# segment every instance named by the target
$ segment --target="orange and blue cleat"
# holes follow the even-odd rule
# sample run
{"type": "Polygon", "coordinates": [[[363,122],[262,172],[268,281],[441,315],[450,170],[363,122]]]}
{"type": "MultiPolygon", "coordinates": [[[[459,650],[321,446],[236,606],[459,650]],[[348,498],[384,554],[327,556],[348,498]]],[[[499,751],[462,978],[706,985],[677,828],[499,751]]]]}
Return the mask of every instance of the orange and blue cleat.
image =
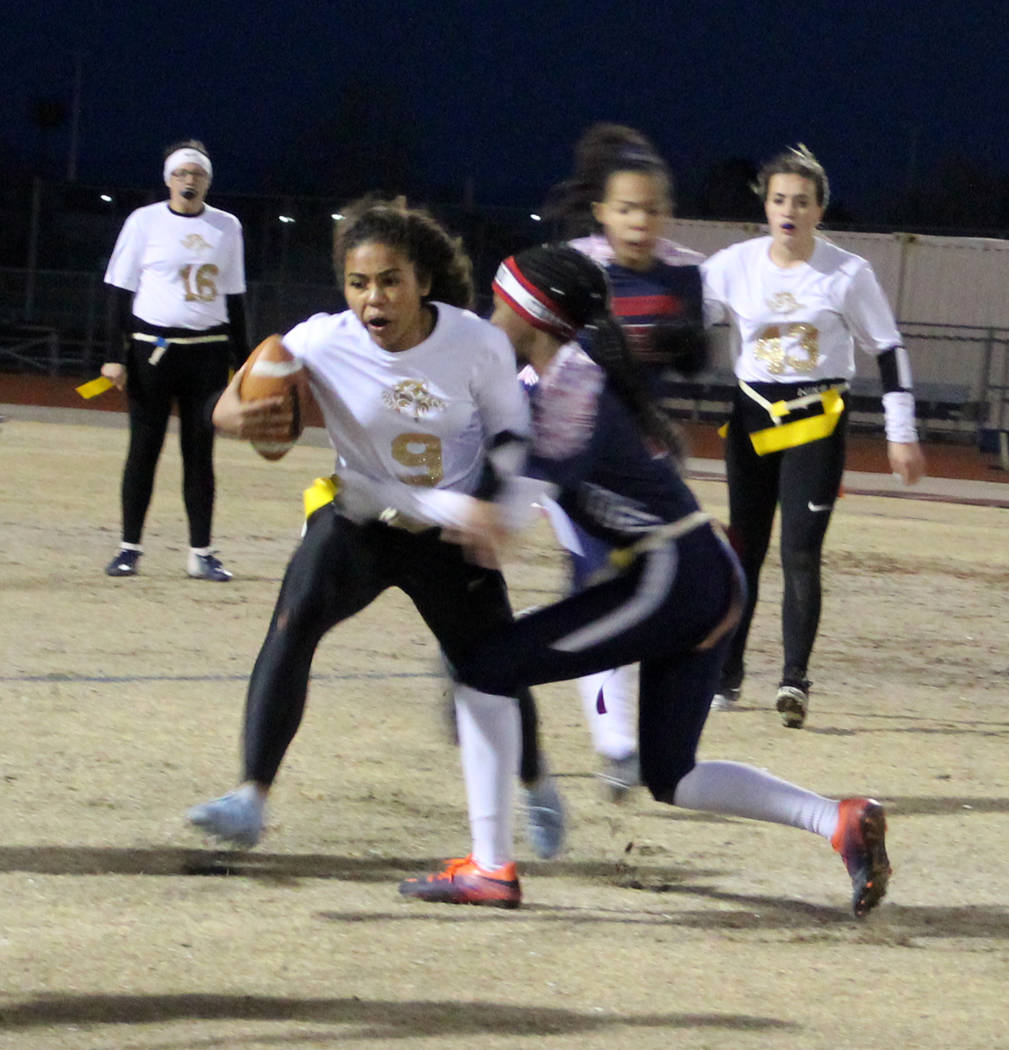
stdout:
{"type": "Polygon", "coordinates": [[[402,895],[422,900],[443,903],[480,905],[513,909],[519,907],[521,900],[521,891],[514,862],[510,862],[492,871],[481,868],[471,856],[449,860],[443,871],[424,877],[407,878],[400,885],[399,890],[402,895]]]}
{"type": "Polygon", "coordinates": [[[840,801],[838,826],[831,840],[833,848],[841,855],[853,884],[853,909],[856,917],[863,918],[886,894],[891,869],[885,846],[886,821],[884,808],[878,801],[866,798],[847,798],[840,801]]]}

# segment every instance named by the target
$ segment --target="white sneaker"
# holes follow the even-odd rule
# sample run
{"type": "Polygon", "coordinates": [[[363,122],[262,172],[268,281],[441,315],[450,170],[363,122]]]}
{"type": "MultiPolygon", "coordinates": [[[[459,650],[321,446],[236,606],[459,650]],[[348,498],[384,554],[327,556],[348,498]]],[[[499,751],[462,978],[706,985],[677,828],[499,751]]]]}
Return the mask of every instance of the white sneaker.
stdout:
{"type": "Polygon", "coordinates": [[[809,700],[809,682],[803,685],[783,684],[779,687],[776,697],[776,710],[781,714],[783,725],[788,728],[801,728],[804,724],[808,712],[809,700]]]}
{"type": "Polygon", "coordinates": [[[246,788],[239,788],[221,797],[191,808],[186,815],[189,823],[204,830],[209,835],[244,848],[251,848],[258,843],[263,828],[265,804],[257,791],[246,788]]]}
{"type": "Polygon", "coordinates": [[[521,788],[526,816],[526,838],[536,855],[543,859],[550,859],[559,853],[563,845],[566,833],[565,809],[553,777],[545,769],[533,784],[522,784],[521,788]]]}

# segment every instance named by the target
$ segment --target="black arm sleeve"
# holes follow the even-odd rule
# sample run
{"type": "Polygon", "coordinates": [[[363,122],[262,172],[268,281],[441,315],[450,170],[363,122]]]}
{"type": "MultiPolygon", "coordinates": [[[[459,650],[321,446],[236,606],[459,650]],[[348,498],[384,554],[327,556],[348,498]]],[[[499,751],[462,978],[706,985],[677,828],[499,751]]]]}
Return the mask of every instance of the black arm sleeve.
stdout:
{"type": "Polygon", "coordinates": [[[230,332],[230,341],[232,357],[232,362],[236,370],[244,364],[250,353],[247,330],[244,300],[244,294],[231,294],[226,296],[226,302],[230,332]]]}
{"type": "Polygon", "coordinates": [[[880,353],[877,357],[883,393],[912,390],[909,362],[905,348],[901,346],[895,346],[880,353]]]}
{"type": "Polygon", "coordinates": [[[125,363],[127,349],[129,345],[132,331],[132,307],[134,296],[133,291],[106,284],[106,329],[107,349],[104,361],[112,363],[125,363]]]}

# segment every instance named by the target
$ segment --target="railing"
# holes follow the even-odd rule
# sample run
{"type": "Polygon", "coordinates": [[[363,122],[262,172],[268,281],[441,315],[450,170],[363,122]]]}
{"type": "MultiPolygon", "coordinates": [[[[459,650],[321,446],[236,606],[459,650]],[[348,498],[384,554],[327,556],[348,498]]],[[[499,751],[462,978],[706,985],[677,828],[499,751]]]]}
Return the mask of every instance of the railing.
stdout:
{"type": "MultiPolygon", "coordinates": [[[[912,357],[919,419],[926,436],[947,435],[982,442],[998,441],[1009,429],[1009,329],[903,322],[900,326],[912,357]]],[[[104,288],[99,274],[76,271],[38,270],[30,278],[26,269],[0,268],[0,369],[86,376],[97,372],[105,355],[104,288]],[[24,305],[30,293],[32,308],[31,324],[25,322],[24,305]]],[[[259,281],[250,283],[246,304],[250,338],[255,342],[272,332],[282,332],[315,312],[339,310],[342,301],[334,285],[259,281]]],[[[691,381],[679,384],[671,407],[685,415],[703,419],[725,413],[733,386],[726,330],[721,326],[714,334],[714,368],[691,381]]],[[[881,414],[879,383],[870,355],[857,353],[858,372],[852,385],[852,420],[855,425],[880,426],[881,414]]]]}

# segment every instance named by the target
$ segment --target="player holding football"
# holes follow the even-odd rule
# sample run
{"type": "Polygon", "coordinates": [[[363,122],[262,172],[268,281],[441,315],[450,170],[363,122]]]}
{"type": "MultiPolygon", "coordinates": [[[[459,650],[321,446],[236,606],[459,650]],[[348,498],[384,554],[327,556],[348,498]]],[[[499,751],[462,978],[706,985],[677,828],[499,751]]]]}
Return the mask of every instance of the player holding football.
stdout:
{"type": "Polygon", "coordinates": [[[169,191],[169,200],[136,209],[127,219],[119,235],[104,278],[110,289],[108,358],[100,372],[128,394],[130,442],[121,484],[122,536],[119,550],[104,571],[111,577],[136,576],[142,550],[141,537],[173,402],[178,404],[185,505],[189,529],[188,576],[222,583],[232,578],[210,547],[215,485],[213,462],[214,429],[209,418],[211,400],[227,383],[229,368],[244,361],[248,354],[244,306],[245,279],[242,229],[237,217],[204,203],[214,171],[205,147],[194,139],[167,148],[162,174],[169,191]]]}
{"type": "MultiPolygon", "coordinates": [[[[642,779],[656,800],[686,808],[790,825],[820,834],[841,854],[852,881],[854,914],[864,916],[885,895],[890,871],[885,846],[885,817],[882,805],[868,798],[827,799],[751,766],[721,761],[697,761],[696,751],[728,641],[740,613],[744,587],[737,560],[679,474],[665,418],[658,410],[609,305],[604,271],[570,246],[543,246],[505,260],[496,276],[494,322],[508,334],[520,359],[528,362],[541,377],[533,395],[533,432],[529,473],[558,487],[557,501],[576,523],[617,550],[608,575],[563,600],[482,635],[454,664],[457,679],[471,688],[505,694],[524,686],[579,677],[631,662],[640,662],[639,737],[642,779]]],[[[470,498],[460,510],[456,538],[481,550],[508,530],[500,504],[470,498]]],[[[452,861],[443,872],[403,882],[401,893],[425,900],[459,902],[476,880],[466,865],[452,861]]]]}
{"type": "Polygon", "coordinates": [[[887,444],[891,469],[909,485],[919,480],[925,468],[916,433],[910,364],[889,305],[867,261],[815,235],[830,196],[825,170],[803,145],[781,153],[760,170],[757,188],[764,203],[770,234],[722,249],[703,264],[705,310],[709,321],[728,320],[735,340],[737,387],[727,434],[726,456],[731,538],[747,575],[748,601],[727,657],[715,704],[729,707],[741,696],[746,642],[757,599],[760,570],[768,548],[777,504],[781,507],[781,558],[784,581],[782,612],[784,661],[775,704],[786,727],[799,728],[805,723],[809,701],[808,666],[820,618],[822,547],[844,470],[848,383],[855,371],[854,344],[876,356],[882,381],[887,444]]]}
{"type": "MultiPolygon", "coordinates": [[[[544,212],[562,224],[573,246],[606,268],[612,292],[612,310],[622,324],[632,351],[648,372],[658,399],[666,395],[670,385],[701,370],[707,361],[699,265],[704,256],[661,236],[662,227],[672,212],[672,176],[651,142],[641,133],[627,126],[603,123],[591,126],[576,143],[573,175],[551,190],[544,212]]],[[[580,679],[577,684],[595,748],[605,763],[599,775],[615,801],[639,782],[636,719],[636,668],[625,666],[580,679]]],[[[560,541],[570,550],[573,590],[582,589],[606,562],[608,546],[570,521],[554,503],[547,508],[560,541]]]]}
{"type": "MultiPolygon", "coordinates": [[[[469,261],[454,240],[425,212],[366,201],[348,208],[338,229],[335,256],[349,309],[341,314],[317,314],[284,335],[283,343],[301,361],[338,457],[333,498],[309,515],[303,540],[288,565],[273,617],[250,679],[245,712],[243,784],[235,791],[191,810],[189,820],[220,838],[251,847],[260,838],[266,796],[302,717],[313,654],[325,632],[370,604],[385,589],[396,585],[409,595],[451,661],[479,635],[512,619],[503,577],[495,561],[477,565],[443,537],[438,525],[452,524],[458,503],[474,493],[489,499],[509,489],[525,454],[529,414],[515,378],[515,358],[503,333],[467,310],[473,295],[469,261]]],[[[519,715],[515,699],[487,695],[461,685],[455,689],[456,714],[471,821],[473,870],[489,877],[469,902],[513,906],[512,783],[519,764],[519,715]],[[495,888],[501,880],[510,885],[502,894],[495,888]]],[[[542,857],[557,853],[564,833],[560,798],[544,768],[526,786],[532,846],[542,857]]],[[[223,431],[265,441],[278,435],[276,404],[239,401],[240,371],[214,409],[214,422],[223,431]]]]}

